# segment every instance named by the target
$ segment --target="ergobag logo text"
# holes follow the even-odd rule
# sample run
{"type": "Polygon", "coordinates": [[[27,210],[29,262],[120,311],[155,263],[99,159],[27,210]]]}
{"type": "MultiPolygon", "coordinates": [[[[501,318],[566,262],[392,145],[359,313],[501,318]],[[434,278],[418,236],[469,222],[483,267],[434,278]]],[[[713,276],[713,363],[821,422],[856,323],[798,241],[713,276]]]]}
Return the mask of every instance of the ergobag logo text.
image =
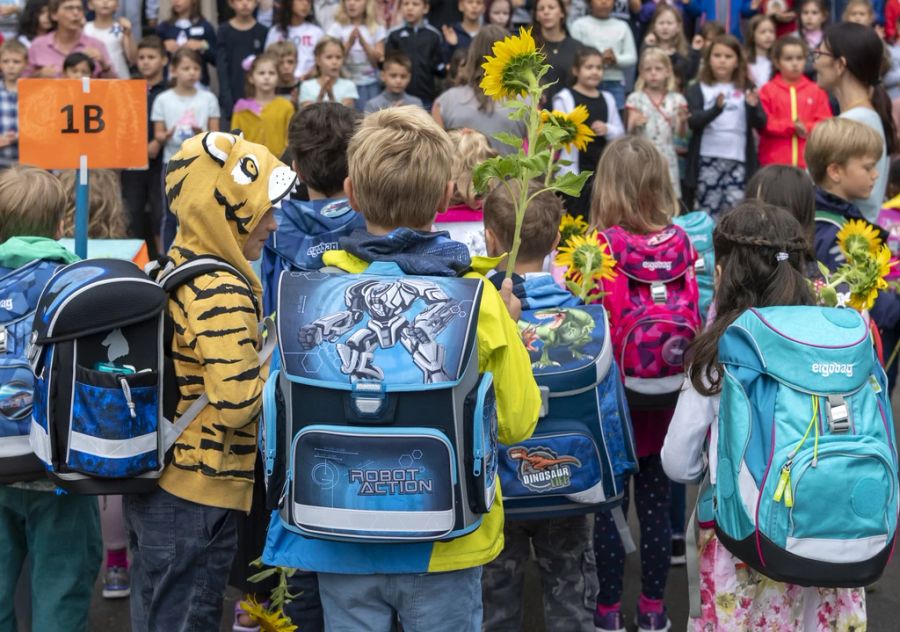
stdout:
{"type": "Polygon", "coordinates": [[[840,374],[849,377],[853,377],[854,369],[854,364],[832,362],[830,363],[813,363],[811,366],[811,371],[826,378],[836,374],[840,374]]]}

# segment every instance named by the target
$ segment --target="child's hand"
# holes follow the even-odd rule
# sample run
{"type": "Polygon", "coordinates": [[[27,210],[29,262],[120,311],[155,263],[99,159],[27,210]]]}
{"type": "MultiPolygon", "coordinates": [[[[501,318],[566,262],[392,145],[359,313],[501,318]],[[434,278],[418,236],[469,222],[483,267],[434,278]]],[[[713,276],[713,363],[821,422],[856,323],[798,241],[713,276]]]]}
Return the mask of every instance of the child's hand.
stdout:
{"type": "Polygon", "coordinates": [[[591,129],[599,136],[605,136],[608,131],[608,127],[606,123],[601,121],[596,121],[591,124],[591,129]]]}
{"type": "Polygon", "coordinates": [[[521,301],[513,292],[513,284],[512,279],[503,279],[501,287],[500,293],[504,303],[511,317],[514,321],[518,321],[522,312],[521,301]]]}
{"type": "Polygon", "coordinates": [[[700,35],[695,35],[692,40],[691,45],[692,49],[699,51],[703,49],[704,43],[704,38],[700,35]]]}
{"type": "Polygon", "coordinates": [[[125,34],[130,34],[132,30],[132,25],[129,19],[125,17],[121,17],[117,20],[120,26],[125,34]]]}
{"type": "Polygon", "coordinates": [[[204,50],[206,44],[205,40],[190,39],[186,42],[185,46],[193,50],[197,51],[204,50]]]}
{"type": "Polygon", "coordinates": [[[722,108],[724,107],[725,99],[725,93],[721,93],[716,97],[715,104],[717,108],[722,108]]]}
{"type": "Polygon", "coordinates": [[[172,39],[168,39],[164,41],[164,47],[168,53],[172,53],[176,52],[179,46],[176,40],[172,39]]]}
{"type": "Polygon", "coordinates": [[[354,28],[349,37],[348,42],[348,48],[352,46],[358,41],[360,40],[360,34],[358,28],[354,28]]]}
{"type": "Polygon", "coordinates": [[[759,95],[755,89],[751,89],[746,91],[745,96],[746,104],[752,107],[756,107],[759,103],[759,95]]]}
{"type": "Polygon", "coordinates": [[[603,51],[602,56],[604,63],[605,67],[615,66],[617,59],[615,54],[611,48],[608,48],[603,51]]]}
{"type": "Polygon", "coordinates": [[[657,40],[655,34],[649,33],[644,40],[644,45],[651,47],[656,46],[657,40]]]}
{"type": "Polygon", "coordinates": [[[883,26],[881,25],[876,24],[873,28],[879,37],[883,40],[885,39],[885,30],[883,26]]]}
{"type": "Polygon", "coordinates": [[[644,126],[648,122],[648,118],[646,114],[640,110],[635,108],[634,109],[628,108],[628,120],[630,127],[635,128],[644,126]]]}
{"type": "Polygon", "coordinates": [[[166,130],[166,140],[167,140],[171,139],[174,135],[176,131],[176,127],[169,128],[171,129],[166,130]]]}
{"type": "Polygon", "coordinates": [[[91,58],[91,59],[95,61],[99,61],[102,57],[102,56],[99,50],[95,48],[90,47],[83,50],[84,54],[91,58]]]}
{"type": "Polygon", "coordinates": [[[797,120],[794,124],[795,133],[798,137],[803,139],[807,137],[808,131],[804,125],[801,121],[797,120]]]}
{"type": "Polygon", "coordinates": [[[457,34],[453,28],[446,24],[442,26],[442,31],[444,38],[448,45],[452,46],[456,46],[458,43],[458,38],[457,34]]]}
{"type": "Polygon", "coordinates": [[[161,150],[161,144],[154,139],[148,143],[148,156],[150,160],[155,159],[159,154],[161,150]]]}
{"type": "Polygon", "coordinates": [[[690,112],[687,106],[681,106],[678,110],[676,114],[678,122],[681,123],[686,122],[690,116],[690,112]]]}

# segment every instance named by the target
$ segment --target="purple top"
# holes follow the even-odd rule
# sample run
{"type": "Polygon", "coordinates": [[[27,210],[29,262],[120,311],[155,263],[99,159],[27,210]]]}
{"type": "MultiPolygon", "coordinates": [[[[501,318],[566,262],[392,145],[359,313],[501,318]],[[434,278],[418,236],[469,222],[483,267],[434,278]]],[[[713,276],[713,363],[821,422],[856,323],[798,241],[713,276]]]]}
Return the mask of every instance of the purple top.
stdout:
{"type": "Polygon", "coordinates": [[[67,55],[76,52],[83,52],[87,49],[93,48],[99,51],[109,68],[108,72],[103,73],[100,64],[95,64],[94,77],[116,78],[117,76],[111,65],[110,57],[104,43],[99,40],[86,35],[82,32],[78,41],[68,53],[61,52],[56,46],[55,39],[55,32],[51,32],[34,39],[28,53],[28,65],[25,76],[35,76],[43,66],[54,66],[59,69],[57,77],[63,77],[62,69],[64,61],[67,55]]]}

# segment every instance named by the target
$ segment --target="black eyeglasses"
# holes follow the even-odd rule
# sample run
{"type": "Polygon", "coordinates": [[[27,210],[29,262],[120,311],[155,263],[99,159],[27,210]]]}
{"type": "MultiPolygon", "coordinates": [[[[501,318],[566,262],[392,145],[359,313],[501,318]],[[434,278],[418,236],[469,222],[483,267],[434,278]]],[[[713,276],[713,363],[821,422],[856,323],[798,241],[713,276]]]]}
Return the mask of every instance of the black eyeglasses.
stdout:
{"type": "Polygon", "coordinates": [[[833,53],[816,48],[812,51],[813,57],[818,58],[822,56],[826,56],[834,58],[836,57],[833,53]]]}

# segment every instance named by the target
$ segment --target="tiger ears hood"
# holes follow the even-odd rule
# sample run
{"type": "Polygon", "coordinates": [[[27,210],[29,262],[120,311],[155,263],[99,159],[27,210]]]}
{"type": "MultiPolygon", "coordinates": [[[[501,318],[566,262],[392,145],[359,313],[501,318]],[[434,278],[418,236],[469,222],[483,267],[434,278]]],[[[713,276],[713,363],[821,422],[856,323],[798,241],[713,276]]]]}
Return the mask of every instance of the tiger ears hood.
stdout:
{"type": "Polygon", "coordinates": [[[247,238],[267,211],[280,203],[295,188],[297,177],[293,170],[281,162],[264,146],[247,141],[239,134],[208,132],[187,140],[166,166],[165,190],[169,207],[178,219],[179,229],[173,247],[196,255],[211,254],[224,259],[236,267],[254,282],[259,283],[242,251],[247,238]]]}

